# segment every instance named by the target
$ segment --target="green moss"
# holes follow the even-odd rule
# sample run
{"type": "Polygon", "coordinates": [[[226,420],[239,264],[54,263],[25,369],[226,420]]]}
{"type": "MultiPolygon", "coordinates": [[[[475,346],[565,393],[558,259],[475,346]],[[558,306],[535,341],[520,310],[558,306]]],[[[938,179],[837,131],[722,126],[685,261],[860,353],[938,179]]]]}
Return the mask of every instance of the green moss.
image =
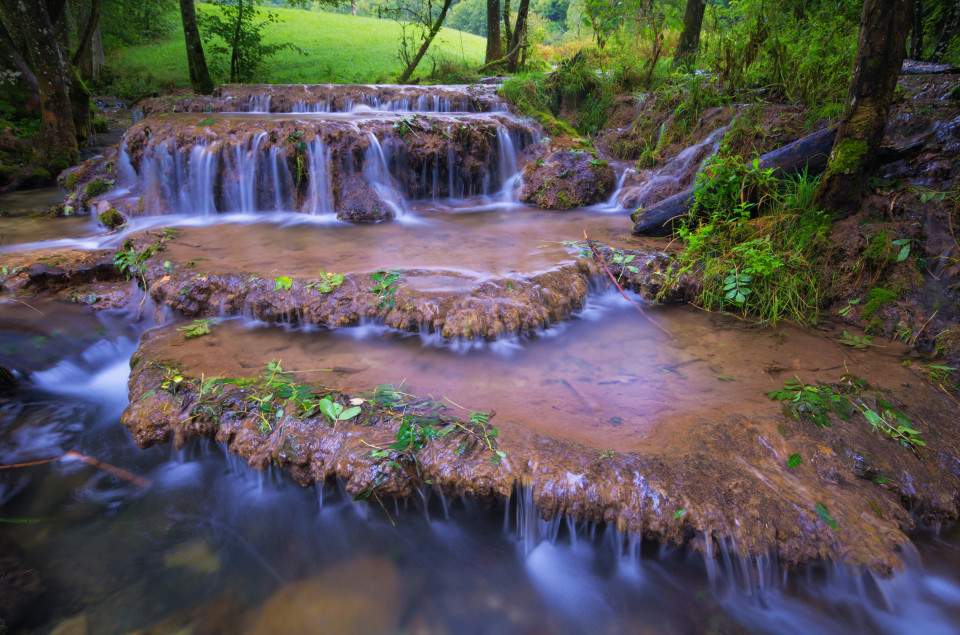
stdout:
{"type": "Polygon", "coordinates": [[[866,248],[863,253],[864,259],[875,267],[873,268],[881,268],[889,263],[895,262],[900,249],[891,243],[892,241],[887,231],[883,230],[878,234],[870,239],[866,248]]]}
{"type": "Polygon", "coordinates": [[[86,185],[85,192],[86,198],[92,198],[100,195],[108,191],[112,188],[112,183],[107,180],[100,178],[95,178],[86,185]]]}
{"type": "MultiPolygon", "coordinates": [[[[875,287],[867,293],[866,300],[867,300],[861,313],[862,319],[870,320],[883,305],[891,303],[899,297],[900,292],[879,287],[875,287]]],[[[878,322],[880,320],[873,320],[878,322]]]]}
{"type": "Polygon", "coordinates": [[[114,208],[112,207],[107,210],[99,214],[98,219],[106,228],[113,230],[125,224],[125,220],[122,214],[114,208]]]}
{"type": "Polygon", "coordinates": [[[75,189],[77,185],[78,181],[78,177],[76,172],[72,172],[60,178],[60,184],[65,190],[71,191],[75,189]]]}
{"type": "Polygon", "coordinates": [[[857,171],[868,149],[866,142],[847,138],[840,141],[834,148],[831,155],[827,171],[828,176],[839,174],[851,174],[857,171]]]}
{"type": "Polygon", "coordinates": [[[107,121],[103,119],[92,119],[90,122],[90,126],[93,132],[100,134],[104,134],[109,132],[109,125],[107,121]]]}

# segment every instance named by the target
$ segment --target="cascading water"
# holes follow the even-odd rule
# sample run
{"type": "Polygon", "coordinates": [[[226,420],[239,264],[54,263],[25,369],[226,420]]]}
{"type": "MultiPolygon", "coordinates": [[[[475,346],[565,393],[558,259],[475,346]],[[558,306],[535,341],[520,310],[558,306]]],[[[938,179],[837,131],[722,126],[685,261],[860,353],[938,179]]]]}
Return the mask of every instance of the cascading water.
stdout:
{"type": "Polygon", "coordinates": [[[181,213],[209,216],[217,213],[217,209],[214,194],[215,180],[217,173],[217,154],[208,148],[205,142],[197,141],[190,152],[188,165],[178,165],[178,172],[186,172],[187,176],[188,189],[181,190],[180,205],[181,213]]]}
{"type": "Polygon", "coordinates": [[[380,142],[375,135],[369,134],[369,146],[365,154],[364,167],[364,175],[367,182],[385,204],[389,206],[395,216],[402,216],[405,210],[402,199],[398,194],[398,190],[396,182],[389,170],[386,157],[380,142]]]}
{"type": "Polygon", "coordinates": [[[307,160],[309,172],[308,177],[308,195],[305,207],[305,212],[312,215],[316,215],[334,213],[334,201],[332,191],[330,169],[331,156],[330,149],[324,145],[321,139],[317,138],[307,143],[307,160]]]}

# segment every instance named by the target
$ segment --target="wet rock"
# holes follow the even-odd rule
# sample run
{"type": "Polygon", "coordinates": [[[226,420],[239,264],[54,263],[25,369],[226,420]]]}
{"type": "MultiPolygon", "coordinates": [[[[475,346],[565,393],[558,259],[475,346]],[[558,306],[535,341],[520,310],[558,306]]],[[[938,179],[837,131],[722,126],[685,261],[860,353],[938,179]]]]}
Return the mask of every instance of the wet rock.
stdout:
{"type": "MultiPolygon", "coordinates": [[[[396,415],[365,402],[359,417],[330,427],[324,416],[286,416],[282,428],[265,429],[247,404],[248,390],[235,385],[198,403],[197,376],[223,374],[225,369],[216,362],[195,361],[189,373],[176,366],[177,352],[186,349],[182,335],[171,328],[142,344],[130,382],[130,403],[121,420],[142,448],[171,440],[178,448],[195,438],[217,439],[257,470],[273,465],[287,468],[303,484],[340,478],[351,495],[372,491],[382,498],[411,496],[427,480],[447,495],[468,495],[482,501],[509,499],[519,482],[525,498],[545,520],[559,515],[608,524],[627,533],[715,553],[719,542],[743,556],[774,555],[785,566],[826,558],[888,574],[901,566],[899,554],[915,521],[938,522],[958,517],[960,482],[951,461],[929,460],[932,456],[960,457],[960,439],[955,433],[955,403],[921,385],[896,389],[907,402],[928,444],[920,457],[872,429],[862,418],[828,428],[784,418],[776,402],[765,399],[749,414],[718,414],[658,425],[629,451],[607,452],[604,437],[588,442],[535,430],[521,420],[500,421],[497,448],[506,454],[501,464],[495,466],[482,446],[460,454],[456,435],[432,441],[417,453],[418,472],[401,472],[370,458],[370,445],[392,444],[399,423],[396,415]],[[173,392],[160,388],[169,372],[186,377],[173,392]],[[803,465],[788,469],[785,459],[795,452],[803,457],[803,465]],[[887,479],[880,484],[863,477],[866,467],[887,479]],[[825,523],[817,505],[827,508],[837,527],[825,523]]],[[[331,392],[338,403],[347,403],[348,395],[331,392]]],[[[815,356],[802,363],[822,365],[815,356]]],[[[891,365],[900,374],[909,373],[898,364],[891,365]]]]}
{"type": "Polygon", "coordinates": [[[368,557],[335,565],[316,577],[291,584],[279,590],[265,602],[249,633],[257,635],[271,635],[275,633],[302,633],[321,632],[364,635],[371,633],[399,632],[403,602],[403,588],[399,571],[392,563],[385,559],[376,559],[368,557]]]}
{"type": "Polygon", "coordinates": [[[87,618],[86,614],[80,614],[61,622],[50,632],[50,635],[87,635],[88,631],[87,618]]]}
{"type": "Polygon", "coordinates": [[[370,187],[361,174],[352,174],[342,179],[339,188],[340,195],[336,205],[337,217],[342,220],[357,222],[372,222],[391,219],[395,217],[394,208],[396,203],[391,204],[386,201],[370,187]]]}
{"type": "Polygon", "coordinates": [[[564,210],[592,205],[604,201],[612,195],[616,179],[613,168],[605,161],[596,159],[592,154],[586,151],[557,151],[550,155],[546,161],[538,160],[527,165],[523,172],[523,184],[520,194],[520,200],[545,209],[564,210]]]}
{"type": "Polygon", "coordinates": [[[188,569],[193,573],[204,575],[215,573],[220,570],[221,563],[217,554],[212,551],[208,542],[204,540],[198,540],[180,546],[165,554],[163,559],[164,567],[169,568],[180,567],[188,569]]]}
{"type": "Polygon", "coordinates": [[[0,534],[0,582],[0,618],[6,619],[6,626],[17,626],[21,621],[31,617],[34,603],[45,590],[40,574],[26,563],[21,548],[4,534],[0,534]]]}
{"type": "Polygon", "coordinates": [[[28,277],[31,284],[41,287],[53,284],[62,284],[68,279],[68,272],[62,268],[41,263],[31,265],[28,271],[28,277]]]}

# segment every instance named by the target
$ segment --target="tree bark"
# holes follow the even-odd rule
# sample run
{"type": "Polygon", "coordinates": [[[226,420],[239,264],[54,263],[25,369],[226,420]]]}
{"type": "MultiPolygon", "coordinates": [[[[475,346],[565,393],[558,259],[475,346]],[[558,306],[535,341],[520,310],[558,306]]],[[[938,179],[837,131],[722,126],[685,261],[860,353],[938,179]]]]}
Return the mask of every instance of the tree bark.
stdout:
{"type": "Polygon", "coordinates": [[[230,83],[236,83],[238,74],[238,60],[237,55],[239,48],[239,42],[241,29],[243,21],[243,11],[244,9],[243,0],[238,0],[238,10],[237,21],[233,40],[231,48],[230,79],[230,83]]]}
{"type": "Polygon", "coordinates": [[[511,0],[503,0],[503,9],[502,13],[504,28],[503,32],[507,43],[508,52],[511,48],[511,43],[513,39],[511,20],[511,0]]]}
{"type": "Polygon", "coordinates": [[[954,0],[954,1],[940,31],[937,41],[930,59],[933,63],[941,63],[949,46],[951,40],[955,34],[960,23],[960,0],[954,0]]]}
{"type": "Polygon", "coordinates": [[[194,0],[179,0],[185,39],[190,80],[195,93],[207,95],[213,93],[214,85],[206,63],[196,17],[194,0]]]}
{"type": "Polygon", "coordinates": [[[499,59],[503,56],[502,52],[500,24],[500,4],[499,0],[487,0],[487,42],[485,60],[485,65],[499,59]]]}
{"type": "Polygon", "coordinates": [[[818,203],[825,209],[837,212],[842,219],[858,210],[863,189],[882,139],[904,57],[907,36],[913,21],[913,0],[865,0],[861,20],[855,64],[847,96],[845,109],[826,170],[817,192],[818,203]]]}
{"type": "Polygon", "coordinates": [[[407,82],[413,73],[428,49],[434,38],[441,28],[447,13],[452,3],[452,0],[445,0],[441,11],[420,48],[414,58],[403,72],[399,78],[399,83],[403,84],[407,82]]]}
{"type": "Polygon", "coordinates": [[[81,37],[76,50],[71,59],[72,66],[79,66],[82,57],[90,46],[93,38],[94,33],[98,27],[99,21],[99,0],[92,0],[91,3],[90,13],[86,27],[81,37]]]}
{"type": "Polygon", "coordinates": [[[508,57],[507,70],[510,72],[516,72],[518,67],[518,63],[520,56],[521,46],[526,34],[527,19],[529,10],[529,0],[521,0],[518,10],[517,20],[508,40],[508,57]]]}
{"type": "Polygon", "coordinates": [[[69,94],[67,65],[56,37],[51,36],[56,32],[45,2],[12,2],[8,0],[0,4],[7,24],[18,24],[31,66],[37,81],[41,121],[37,147],[40,155],[40,164],[54,175],[78,162],[79,158],[74,121],[69,94]]]}
{"type": "Polygon", "coordinates": [[[683,21],[683,27],[674,56],[673,63],[673,68],[692,68],[696,60],[699,45],[699,41],[706,4],[705,0],[687,0],[683,21]]]}
{"type": "Polygon", "coordinates": [[[12,34],[7,30],[4,24],[0,20],[0,48],[21,74],[21,79],[25,82],[29,97],[24,106],[27,113],[38,114],[40,110],[40,102],[37,78],[21,54],[12,34]]]}
{"type": "Polygon", "coordinates": [[[923,37],[924,21],[923,0],[915,0],[914,21],[910,39],[909,57],[914,60],[921,60],[923,55],[923,37]]]}

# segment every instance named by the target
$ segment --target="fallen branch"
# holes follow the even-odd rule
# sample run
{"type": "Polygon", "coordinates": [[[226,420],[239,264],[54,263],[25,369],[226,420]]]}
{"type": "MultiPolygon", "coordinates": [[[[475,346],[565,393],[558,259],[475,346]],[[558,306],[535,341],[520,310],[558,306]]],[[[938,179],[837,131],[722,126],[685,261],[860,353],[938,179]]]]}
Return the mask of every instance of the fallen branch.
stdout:
{"type": "Polygon", "coordinates": [[[632,304],[633,304],[640,314],[665,334],[672,339],[672,334],[647,314],[640,305],[635,302],[627,295],[617,279],[613,274],[602,255],[595,246],[585,230],[583,230],[584,237],[596,261],[600,263],[602,268],[624,298],[632,304]]]}
{"type": "Polygon", "coordinates": [[[23,463],[0,466],[0,470],[7,469],[28,467],[33,466],[52,463],[65,460],[78,460],[91,466],[109,473],[121,479],[131,483],[139,487],[147,487],[151,485],[151,481],[128,471],[79,453],[71,451],[59,457],[23,463]]]}

